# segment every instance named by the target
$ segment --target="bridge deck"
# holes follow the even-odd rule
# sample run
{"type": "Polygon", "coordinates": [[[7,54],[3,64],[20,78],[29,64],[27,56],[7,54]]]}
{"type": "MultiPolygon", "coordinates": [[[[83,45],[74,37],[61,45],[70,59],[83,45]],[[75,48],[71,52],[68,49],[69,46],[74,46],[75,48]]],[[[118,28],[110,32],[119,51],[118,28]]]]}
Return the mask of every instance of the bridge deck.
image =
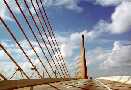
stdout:
{"type": "Polygon", "coordinates": [[[26,87],[40,85],[50,83],[58,82],[63,81],[75,80],[75,78],[67,79],[69,78],[65,79],[67,78],[63,79],[56,78],[52,79],[46,78],[44,79],[30,79],[16,80],[6,80],[0,81],[0,90],[9,90],[17,88],[21,88],[26,87]]]}
{"type": "MultiPolygon", "coordinates": [[[[48,84],[36,85],[34,86],[33,84],[32,86],[23,88],[15,89],[13,90],[131,90],[131,85],[124,84],[117,82],[110,81],[104,80],[72,80],[70,81],[64,81],[53,83],[48,84]]],[[[0,82],[0,90],[9,90],[11,89],[2,88],[1,84],[2,85],[0,82]]],[[[7,87],[11,85],[11,84],[7,85],[5,86],[7,87]]],[[[45,83],[47,83],[46,81],[45,83]]]]}

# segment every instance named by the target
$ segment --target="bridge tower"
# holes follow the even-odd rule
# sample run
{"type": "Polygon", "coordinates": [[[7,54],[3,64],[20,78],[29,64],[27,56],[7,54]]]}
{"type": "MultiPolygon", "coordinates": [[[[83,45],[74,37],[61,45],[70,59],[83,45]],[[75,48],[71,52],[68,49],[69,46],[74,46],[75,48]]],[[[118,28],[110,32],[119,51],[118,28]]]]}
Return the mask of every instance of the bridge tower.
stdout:
{"type": "Polygon", "coordinates": [[[80,68],[80,76],[79,77],[83,79],[88,79],[87,71],[86,60],[85,49],[85,47],[84,43],[85,45],[84,35],[82,35],[80,45],[80,58],[79,62],[80,68]]]}

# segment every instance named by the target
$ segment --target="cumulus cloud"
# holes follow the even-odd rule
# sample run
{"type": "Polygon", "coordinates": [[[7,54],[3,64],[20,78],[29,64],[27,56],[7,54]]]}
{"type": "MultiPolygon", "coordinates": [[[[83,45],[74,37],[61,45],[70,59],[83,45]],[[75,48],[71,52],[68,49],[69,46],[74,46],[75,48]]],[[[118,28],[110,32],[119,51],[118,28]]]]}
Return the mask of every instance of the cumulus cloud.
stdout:
{"type": "Polygon", "coordinates": [[[88,30],[84,30],[81,32],[76,32],[71,35],[70,36],[72,41],[74,42],[78,42],[78,39],[80,42],[81,35],[84,34],[86,40],[88,40],[88,42],[93,41],[97,38],[98,38],[103,35],[103,33],[109,32],[108,31],[107,27],[109,27],[109,25],[106,21],[102,20],[100,20],[97,24],[92,27],[92,29],[88,30]]]}
{"type": "Polygon", "coordinates": [[[102,20],[100,20],[97,24],[93,26],[93,28],[90,32],[86,33],[88,34],[87,37],[92,40],[93,39],[97,38],[101,36],[102,36],[103,33],[107,32],[107,28],[109,25],[106,21],[102,20]]]}
{"type": "Polygon", "coordinates": [[[107,59],[109,54],[110,50],[107,50],[101,47],[97,47],[87,52],[87,56],[89,64],[92,64],[98,62],[102,62],[107,59]]]}
{"type": "Polygon", "coordinates": [[[114,12],[111,17],[112,22],[111,23],[110,25],[109,23],[109,30],[113,33],[121,33],[126,32],[130,30],[131,30],[131,17],[130,19],[131,15],[131,11],[130,13],[131,7],[131,2],[124,2],[117,7],[116,8],[114,12]]]}
{"type": "MultiPolygon", "coordinates": [[[[4,0],[0,0],[0,7],[1,9],[0,16],[4,19],[8,20],[13,21],[6,6],[4,2],[4,0]]],[[[6,1],[9,5],[11,9],[13,12],[18,14],[20,12],[17,6],[18,5],[16,5],[14,0],[13,1],[11,0],[6,0],[6,1]]],[[[23,5],[23,3],[19,3],[22,5],[23,5]]]]}
{"type": "MultiPolygon", "coordinates": [[[[50,7],[61,7],[65,8],[69,10],[74,10],[78,12],[81,12],[82,10],[82,8],[78,5],[79,1],[80,0],[45,0],[44,2],[43,0],[43,5],[44,5],[49,8],[50,7]]],[[[0,0],[0,7],[1,9],[0,16],[4,19],[12,21],[13,20],[10,15],[8,10],[3,0],[0,0]]],[[[19,14],[20,12],[19,8],[18,7],[15,2],[15,0],[6,0],[10,7],[13,12],[19,14]]],[[[27,0],[29,7],[32,13],[34,14],[35,12],[31,3],[30,0],[27,0]]],[[[18,1],[20,5],[24,11],[27,9],[25,5],[24,1],[18,1]]],[[[35,1],[33,1],[33,3],[36,8],[37,9],[38,9],[37,5],[35,1]]]]}
{"type": "MultiPolygon", "coordinates": [[[[111,22],[106,21],[102,20],[99,21],[98,24],[93,27],[96,29],[93,29],[97,31],[92,31],[91,30],[90,35],[96,34],[96,32],[98,36],[100,36],[105,32],[109,32],[113,34],[121,34],[127,32],[131,30],[131,17],[130,19],[131,15],[131,11],[130,13],[131,6],[131,2],[127,1],[124,1],[122,0],[120,4],[117,5],[114,12],[112,13],[111,18],[111,22]]],[[[114,0],[109,0],[110,2],[114,0]]],[[[106,3],[106,0],[102,1],[104,2],[105,1],[106,3]]],[[[108,3],[108,0],[107,1],[108,3]]]]}
{"type": "Polygon", "coordinates": [[[11,76],[11,74],[12,76],[15,71],[13,70],[17,68],[12,64],[14,63],[9,62],[5,61],[7,62],[0,62],[0,67],[6,67],[6,69],[2,68],[0,68],[0,73],[4,75],[6,78],[10,78],[11,76]]]}
{"type": "Polygon", "coordinates": [[[113,6],[118,5],[124,1],[130,1],[128,0],[96,0],[96,4],[99,4],[103,6],[113,6]]]}
{"type": "Polygon", "coordinates": [[[109,26],[108,25],[104,20],[100,20],[97,24],[93,26],[93,27],[90,31],[88,30],[84,30],[80,32],[75,32],[71,34],[69,39],[68,40],[70,39],[72,43],[73,42],[75,44],[79,45],[81,44],[77,41],[80,41],[82,33],[83,35],[84,33],[85,40],[87,40],[89,41],[87,42],[92,41],[97,38],[101,36],[103,33],[107,32],[106,30],[105,32],[105,27],[109,26]]]}
{"type": "MultiPolygon", "coordinates": [[[[21,67],[27,74],[28,72],[29,77],[33,72],[32,70],[31,72],[32,65],[31,65],[23,54],[21,50],[19,49],[17,45],[10,40],[4,40],[2,41],[1,42],[1,43],[11,55],[15,60],[21,67]]],[[[0,59],[1,59],[0,63],[5,64],[5,65],[1,67],[7,68],[6,69],[1,70],[0,68],[0,71],[2,73],[9,78],[10,76],[16,71],[14,70],[18,68],[11,62],[9,57],[2,51],[2,48],[0,51],[0,59]],[[11,68],[11,70],[9,69],[7,67],[11,68]]],[[[36,65],[39,71],[43,71],[43,67],[42,67],[40,62],[39,61],[36,57],[34,52],[29,46],[26,40],[21,40],[23,41],[19,41],[19,42],[27,54],[31,59],[34,65],[36,65]]],[[[33,42],[32,40],[31,44],[32,43],[35,49],[39,56],[42,56],[41,51],[39,47],[36,43],[37,42],[33,42]]],[[[20,75],[18,70],[18,77],[14,77],[14,79],[19,79],[22,77],[19,77],[20,75]]],[[[45,63],[47,64],[44,59],[44,57],[42,57],[42,60],[45,65],[45,63]]]]}
{"type": "Polygon", "coordinates": [[[57,7],[63,7],[70,10],[75,10],[79,12],[83,11],[82,10],[82,9],[79,5],[78,7],[79,0],[45,0],[45,5],[48,7],[52,6],[57,7]]]}
{"type": "Polygon", "coordinates": [[[130,57],[131,51],[131,42],[129,41],[115,41],[113,44],[113,45],[112,49],[108,49],[107,47],[107,49],[102,47],[97,47],[93,49],[89,50],[88,49],[87,55],[87,59],[89,63],[88,66],[90,76],[91,75],[95,77],[105,76],[109,75],[107,76],[118,75],[129,75],[131,72],[130,73],[131,61],[131,55],[130,57]],[[94,66],[94,67],[98,67],[97,69],[95,68],[95,70],[91,68],[94,66]],[[110,73],[111,72],[113,73],[110,73]]]}
{"type": "Polygon", "coordinates": [[[115,41],[114,44],[113,49],[112,47],[112,51],[108,56],[108,57],[104,62],[102,65],[103,68],[103,66],[108,69],[109,68],[122,67],[126,67],[131,66],[131,58],[130,53],[131,55],[131,45],[125,45],[119,41],[115,41]]]}

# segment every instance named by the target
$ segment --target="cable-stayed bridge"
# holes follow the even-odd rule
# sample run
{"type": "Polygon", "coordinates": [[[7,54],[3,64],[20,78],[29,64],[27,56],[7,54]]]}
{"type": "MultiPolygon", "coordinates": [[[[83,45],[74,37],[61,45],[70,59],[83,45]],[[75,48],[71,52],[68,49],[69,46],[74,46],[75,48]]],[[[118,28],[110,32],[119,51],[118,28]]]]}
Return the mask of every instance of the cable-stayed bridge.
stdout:
{"type": "MultiPolygon", "coordinates": [[[[80,43],[80,53],[79,68],[78,73],[74,76],[76,77],[72,77],[64,59],[61,52],[58,40],[56,38],[54,30],[49,20],[48,15],[45,9],[43,0],[23,0],[23,2],[24,6],[21,5],[21,1],[17,0],[14,0],[17,8],[19,11],[21,15],[21,17],[19,17],[15,14],[11,5],[10,6],[8,0],[3,0],[4,4],[4,5],[8,10],[15,24],[15,27],[10,25],[10,23],[6,21],[3,17],[0,16],[1,32],[5,32],[7,36],[4,37],[9,37],[8,39],[12,41],[20,52],[18,56],[11,53],[6,45],[2,43],[0,43],[0,49],[4,55],[6,55],[8,61],[7,62],[11,63],[13,70],[14,71],[9,71],[5,73],[1,72],[0,73],[0,90],[53,90],[113,90],[130,90],[131,88],[129,85],[118,83],[120,82],[115,82],[104,80],[95,80],[89,79],[88,72],[86,64],[85,52],[84,39],[84,35],[82,35],[80,43]],[[20,43],[20,38],[26,40],[26,44],[22,45],[21,41],[20,43]],[[21,64],[20,62],[29,62],[25,65],[21,64]],[[34,12],[31,11],[30,6],[31,4],[33,11],[34,12]],[[19,18],[23,18],[24,22],[20,20],[19,18]],[[36,43],[39,48],[39,50],[37,50],[36,45],[36,43]],[[26,11],[22,9],[26,7],[26,11]],[[29,48],[31,48],[29,52],[27,52],[29,48]],[[29,55],[33,52],[33,56],[29,55]],[[22,56],[22,58],[16,58],[20,56],[22,56]],[[17,35],[18,33],[19,32],[21,36],[17,35]],[[8,72],[9,74],[10,75],[6,76],[8,72]],[[35,45],[33,42],[31,41],[35,41],[35,45]],[[112,87],[112,84],[116,86],[112,87]],[[35,63],[36,61],[37,59],[37,63],[35,63]]],[[[0,68],[5,69],[7,69],[3,67],[0,67],[0,68]]]]}

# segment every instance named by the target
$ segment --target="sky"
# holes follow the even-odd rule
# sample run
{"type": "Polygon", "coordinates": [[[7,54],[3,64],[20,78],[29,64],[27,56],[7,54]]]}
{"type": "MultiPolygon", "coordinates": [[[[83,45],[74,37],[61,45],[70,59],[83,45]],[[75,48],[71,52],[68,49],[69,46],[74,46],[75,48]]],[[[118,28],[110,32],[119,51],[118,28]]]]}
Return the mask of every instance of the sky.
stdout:
{"type": "MultiPolygon", "coordinates": [[[[85,34],[85,40],[86,56],[88,72],[88,76],[98,77],[105,76],[122,75],[126,75],[130,76],[131,74],[130,67],[131,69],[131,14],[130,9],[131,11],[131,4],[130,0],[44,0],[43,6],[45,5],[49,18],[56,36],[56,38],[59,42],[60,49],[61,51],[70,73],[73,77],[77,70],[78,67],[77,62],[79,61],[80,51],[80,44],[81,34],[85,34]]],[[[11,29],[15,34],[20,43],[27,52],[28,54],[39,68],[40,71],[42,65],[39,65],[39,61],[34,57],[34,54],[28,44],[24,37],[20,32],[16,24],[5,5],[4,6],[3,0],[0,0],[0,16],[4,19],[11,29]]],[[[22,53],[16,45],[15,45],[13,40],[10,36],[5,30],[5,29],[0,21],[0,41],[16,59],[17,61],[26,72],[32,72],[28,70],[31,67],[24,56],[20,55],[22,53]]],[[[41,54],[40,49],[33,37],[28,30],[28,26],[25,22],[14,0],[9,0],[8,2],[11,8],[26,31],[26,33],[31,39],[31,41],[37,51],[42,58],[45,58],[41,54]]],[[[8,72],[13,73],[15,66],[12,65],[12,63],[7,61],[7,58],[1,49],[0,51],[0,66],[8,68],[4,70],[0,68],[0,72],[2,72],[8,77],[10,77],[8,72]]],[[[29,21],[31,19],[22,1],[20,0],[19,3],[21,3],[22,8],[28,17],[29,21]]],[[[35,14],[33,8],[31,5],[29,0],[27,0],[31,11],[35,17],[35,14]]],[[[42,45],[43,49],[46,46],[42,45]]],[[[36,30],[35,26],[33,30],[36,30]]],[[[42,61],[46,63],[48,62],[42,61]]]]}

